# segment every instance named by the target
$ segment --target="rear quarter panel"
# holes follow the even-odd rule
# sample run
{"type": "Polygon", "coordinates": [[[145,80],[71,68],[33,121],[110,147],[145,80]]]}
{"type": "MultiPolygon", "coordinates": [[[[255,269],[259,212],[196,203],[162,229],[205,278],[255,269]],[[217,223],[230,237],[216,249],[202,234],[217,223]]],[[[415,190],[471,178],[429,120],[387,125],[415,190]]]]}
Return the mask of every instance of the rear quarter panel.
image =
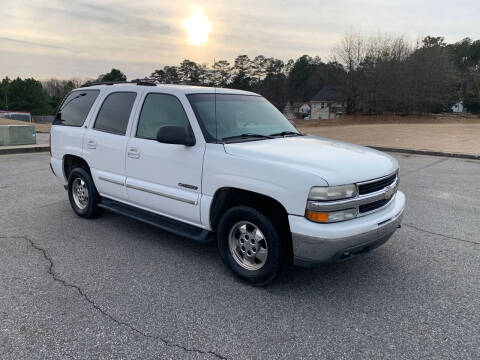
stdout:
{"type": "Polygon", "coordinates": [[[51,164],[57,177],[63,177],[66,181],[65,175],[63,172],[63,162],[65,155],[75,155],[84,158],[83,153],[83,139],[87,129],[98,109],[103,89],[99,89],[100,92],[92,106],[83,125],[79,127],[75,126],[56,125],[52,125],[50,133],[51,151],[51,164]]]}
{"type": "Polygon", "coordinates": [[[65,178],[65,174],[63,172],[63,159],[66,154],[74,155],[82,157],[82,148],[83,138],[86,129],[82,127],[75,127],[59,125],[54,125],[51,129],[51,156],[52,158],[51,163],[55,173],[57,176],[65,178]]]}

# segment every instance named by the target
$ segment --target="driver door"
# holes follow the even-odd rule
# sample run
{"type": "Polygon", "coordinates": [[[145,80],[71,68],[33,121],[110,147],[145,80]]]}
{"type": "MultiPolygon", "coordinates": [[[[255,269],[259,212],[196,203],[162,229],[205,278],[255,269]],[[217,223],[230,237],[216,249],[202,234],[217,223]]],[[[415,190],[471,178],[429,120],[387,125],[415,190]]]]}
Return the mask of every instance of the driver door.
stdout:
{"type": "Polygon", "coordinates": [[[126,163],[126,184],[129,202],[147,210],[166,216],[188,222],[195,225],[200,225],[200,206],[201,180],[203,157],[205,146],[203,142],[197,141],[194,146],[190,146],[160,143],[156,140],[158,131],[161,126],[171,125],[189,127],[190,123],[182,104],[176,96],[159,93],[148,93],[145,98],[138,120],[137,125],[128,141],[126,163]]]}

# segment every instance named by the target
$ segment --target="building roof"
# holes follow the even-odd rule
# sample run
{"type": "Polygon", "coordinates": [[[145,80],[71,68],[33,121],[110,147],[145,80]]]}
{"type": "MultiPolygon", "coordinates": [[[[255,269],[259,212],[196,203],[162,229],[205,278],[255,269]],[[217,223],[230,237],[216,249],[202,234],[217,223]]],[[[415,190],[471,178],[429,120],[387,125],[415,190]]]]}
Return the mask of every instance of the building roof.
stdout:
{"type": "Polygon", "coordinates": [[[338,101],[342,100],[342,95],[339,88],[336,86],[327,85],[322,88],[318,93],[314,95],[311,101],[338,101]]]}

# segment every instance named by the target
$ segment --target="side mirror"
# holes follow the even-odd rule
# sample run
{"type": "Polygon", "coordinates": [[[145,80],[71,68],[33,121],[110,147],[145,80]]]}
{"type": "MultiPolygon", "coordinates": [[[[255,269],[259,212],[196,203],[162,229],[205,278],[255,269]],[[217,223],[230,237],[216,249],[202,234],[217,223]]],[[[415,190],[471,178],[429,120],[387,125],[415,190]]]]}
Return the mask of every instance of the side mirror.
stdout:
{"type": "Polygon", "coordinates": [[[185,127],[179,126],[162,126],[157,133],[157,141],[162,143],[171,144],[175,144],[189,146],[195,146],[195,139],[185,127]]]}
{"type": "Polygon", "coordinates": [[[58,112],[55,116],[53,121],[52,122],[53,125],[60,124],[62,121],[61,112],[58,112]]]}

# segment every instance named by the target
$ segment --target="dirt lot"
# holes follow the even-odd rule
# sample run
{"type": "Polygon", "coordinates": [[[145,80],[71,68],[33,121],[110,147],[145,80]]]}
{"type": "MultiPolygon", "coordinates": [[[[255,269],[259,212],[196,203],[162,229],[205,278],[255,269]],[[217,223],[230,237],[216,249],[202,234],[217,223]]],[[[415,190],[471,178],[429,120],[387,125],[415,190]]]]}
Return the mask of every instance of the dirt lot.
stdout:
{"type": "Polygon", "coordinates": [[[363,145],[391,147],[410,149],[438,151],[480,155],[480,118],[472,116],[413,116],[409,117],[393,116],[384,117],[380,116],[346,116],[335,120],[323,121],[296,121],[298,128],[305,133],[336,139],[363,145]]]}
{"type": "Polygon", "coordinates": [[[421,116],[413,115],[408,116],[392,115],[343,115],[337,119],[329,120],[295,120],[295,123],[300,127],[337,126],[344,125],[357,125],[380,124],[480,124],[480,117],[475,115],[463,114],[456,115],[450,114],[441,114],[437,115],[425,115],[421,116]]]}
{"type": "Polygon", "coordinates": [[[33,125],[35,126],[36,132],[48,133],[50,132],[51,124],[28,123],[26,122],[7,119],[0,117],[0,125],[33,125]]]}
{"type": "MultiPolygon", "coordinates": [[[[463,116],[447,115],[425,116],[411,116],[405,117],[388,115],[390,116],[344,116],[334,120],[313,121],[296,120],[297,127],[303,132],[363,145],[393,147],[410,149],[439,151],[479,155],[480,151],[480,117],[469,115],[463,116]]],[[[49,133],[51,124],[33,124],[38,132],[49,133]]],[[[9,124],[25,124],[24,122],[0,118],[0,125],[9,124]]]]}

